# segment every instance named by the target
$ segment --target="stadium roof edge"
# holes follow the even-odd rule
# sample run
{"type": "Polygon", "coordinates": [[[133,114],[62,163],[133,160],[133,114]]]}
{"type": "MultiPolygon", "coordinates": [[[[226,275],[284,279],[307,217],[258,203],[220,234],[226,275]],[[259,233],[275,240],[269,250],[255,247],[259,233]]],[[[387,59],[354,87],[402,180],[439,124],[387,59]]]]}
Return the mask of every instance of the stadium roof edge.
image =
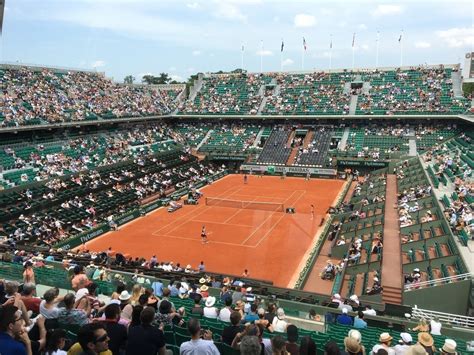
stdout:
{"type": "Polygon", "coordinates": [[[0,128],[0,133],[27,131],[43,129],[52,129],[74,127],[98,125],[109,125],[124,122],[128,123],[137,122],[150,121],[160,119],[191,119],[200,120],[204,119],[227,120],[298,120],[302,121],[309,120],[367,120],[379,119],[394,120],[416,119],[435,120],[440,120],[444,119],[453,120],[460,119],[469,123],[474,123],[474,115],[391,115],[393,116],[385,115],[327,115],[307,115],[303,116],[293,115],[177,115],[172,115],[140,117],[133,118],[133,117],[110,119],[104,119],[88,121],[72,122],[66,122],[54,124],[46,124],[0,128]]]}

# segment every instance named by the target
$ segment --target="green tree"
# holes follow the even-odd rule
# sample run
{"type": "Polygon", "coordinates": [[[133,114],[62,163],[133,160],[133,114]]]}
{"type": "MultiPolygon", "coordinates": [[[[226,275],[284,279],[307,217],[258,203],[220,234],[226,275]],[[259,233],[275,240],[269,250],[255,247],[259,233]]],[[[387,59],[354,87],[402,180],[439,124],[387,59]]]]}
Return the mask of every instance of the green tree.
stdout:
{"type": "Polygon", "coordinates": [[[124,83],[127,84],[133,84],[136,78],[132,75],[127,75],[124,79],[124,83]]]}
{"type": "Polygon", "coordinates": [[[171,79],[168,74],[163,72],[159,74],[159,77],[157,77],[157,83],[160,84],[168,84],[171,80],[171,79]]]}
{"type": "Polygon", "coordinates": [[[149,84],[147,85],[156,84],[157,78],[155,76],[151,75],[144,75],[142,78],[142,83],[149,84]]]}

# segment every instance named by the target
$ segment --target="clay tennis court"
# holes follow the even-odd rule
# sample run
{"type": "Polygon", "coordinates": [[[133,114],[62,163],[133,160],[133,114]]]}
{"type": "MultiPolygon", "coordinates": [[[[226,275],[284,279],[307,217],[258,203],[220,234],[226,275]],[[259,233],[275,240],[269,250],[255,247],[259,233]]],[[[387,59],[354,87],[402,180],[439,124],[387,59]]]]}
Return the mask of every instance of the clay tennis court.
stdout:
{"type": "Polygon", "coordinates": [[[244,184],[242,175],[229,175],[201,189],[204,194],[197,205],[187,205],[172,213],[167,212],[167,208],[162,208],[121,227],[119,231],[110,232],[86,244],[88,249],[102,251],[109,247],[130,256],[142,256],[149,259],[155,253],[159,261],[168,261],[179,262],[183,267],[190,263],[195,269],[201,260],[205,262],[206,270],[226,274],[241,275],[244,269],[248,269],[251,277],[273,281],[275,285],[285,287],[293,283],[296,279],[301,261],[314,241],[321,221],[327,210],[335,201],[345,181],[338,180],[291,178],[249,176],[248,183],[244,184]],[[206,205],[204,197],[234,200],[273,203],[273,205],[250,205],[246,208],[225,207],[218,205],[206,205]],[[288,214],[278,211],[278,204],[297,209],[295,214],[288,214]],[[203,224],[207,227],[208,243],[203,245],[200,235],[203,224]],[[314,205],[314,219],[311,218],[311,204],[314,205]],[[265,208],[271,210],[262,210],[253,208],[265,208]]]}

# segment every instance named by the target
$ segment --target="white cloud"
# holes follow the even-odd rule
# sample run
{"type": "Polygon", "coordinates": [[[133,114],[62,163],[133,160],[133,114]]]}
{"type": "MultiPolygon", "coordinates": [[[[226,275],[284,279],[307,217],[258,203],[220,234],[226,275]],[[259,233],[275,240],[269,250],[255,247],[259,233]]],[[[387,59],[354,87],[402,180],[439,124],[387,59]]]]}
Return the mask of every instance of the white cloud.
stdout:
{"type": "Polygon", "coordinates": [[[91,67],[94,68],[104,67],[106,63],[104,62],[106,61],[101,60],[97,60],[91,63],[91,67]]]}
{"type": "Polygon", "coordinates": [[[181,82],[185,80],[184,79],[182,76],[178,75],[170,75],[170,78],[175,81],[181,82]]]}
{"type": "Polygon", "coordinates": [[[282,61],[282,66],[288,66],[294,64],[294,61],[292,59],[288,58],[282,61]]]}
{"type": "Polygon", "coordinates": [[[452,28],[447,30],[441,31],[437,31],[436,34],[439,38],[447,43],[449,47],[464,47],[462,46],[470,47],[474,42],[474,28],[465,27],[463,28],[452,28]]]}
{"type": "Polygon", "coordinates": [[[356,27],[360,30],[366,30],[368,29],[367,25],[363,24],[360,24],[356,27]]]}
{"type": "Polygon", "coordinates": [[[186,4],[187,7],[191,9],[197,9],[199,6],[200,5],[196,2],[192,2],[194,3],[190,3],[186,4]]]}
{"type": "Polygon", "coordinates": [[[273,52],[269,50],[260,50],[255,53],[259,56],[272,56],[273,54],[273,52]]]}
{"type": "Polygon", "coordinates": [[[175,71],[178,69],[174,66],[172,66],[167,69],[170,71],[175,71]]]}
{"type": "Polygon", "coordinates": [[[372,13],[373,16],[377,16],[396,15],[400,14],[404,11],[403,10],[402,6],[398,5],[386,4],[381,4],[376,7],[376,8],[372,13]]]}
{"type": "Polygon", "coordinates": [[[294,26],[297,27],[312,27],[316,25],[317,23],[316,19],[313,15],[303,14],[297,14],[294,18],[294,26]]]}
{"type": "Polygon", "coordinates": [[[227,2],[217,2],[216,5],[217,7],[213,14],[216,17],[220,19],[235,20],[244,22],[247,20],[247,16],[243,14],[237,6],[227,2]]]}
{"type": "Polygon", "coordinates": [[[202,54],[200,50],[195,50],[193,51],[192,52],[193,57],[194,56],[198,56],[202,54]]]}
{"type": "Polygon", "coordinates": [[[431,43],[424,41],[417,41],[419,42],[415,42],[415,47],[418,48],[429,48],[431,47],[431,43]]]}

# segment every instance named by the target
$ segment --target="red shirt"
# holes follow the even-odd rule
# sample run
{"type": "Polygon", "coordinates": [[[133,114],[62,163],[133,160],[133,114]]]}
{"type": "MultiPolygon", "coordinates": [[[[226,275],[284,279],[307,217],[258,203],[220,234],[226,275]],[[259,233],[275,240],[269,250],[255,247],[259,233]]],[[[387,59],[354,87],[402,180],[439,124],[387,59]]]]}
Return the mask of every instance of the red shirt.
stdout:
{"type": "Polygon", "coordinates": [[[41,302],[41,299],[36,297],[28,297],[22,296],[21,299],[25,305],[26,309],[29,311],[31,310],[33,313],[38,314],[39,314],[39,306],[41,302]]]}

